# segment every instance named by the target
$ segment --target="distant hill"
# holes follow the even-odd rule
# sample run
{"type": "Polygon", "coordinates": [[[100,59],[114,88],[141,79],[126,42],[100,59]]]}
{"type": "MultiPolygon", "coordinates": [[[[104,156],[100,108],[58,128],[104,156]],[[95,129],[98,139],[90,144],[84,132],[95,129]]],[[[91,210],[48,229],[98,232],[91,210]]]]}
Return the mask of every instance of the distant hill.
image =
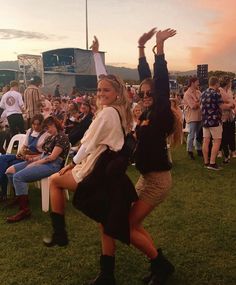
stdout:
{"type": "Polygon", "coordinates": [[[139,77],[137,69],[133,69],[124,67],[118,67],[107,65],[106,68],[108,73],[110,74],[114,74],[119,76],[124,79],[129,80],[139,80],[139,77]]]}
{"type": "MultiPolygon", "coordinates": [[[[124,67],[119,67],[108,65],[106,67],[108,73],[111,74],[115,74],[119,76],[125,80],[139,80],[138,72],[137,69],[128,68],[124,67]]],[[[17,69],[18,71],[18,62],[16,61],[0,61],[0,69],[17,69]]],[[[185,76],[192,76],[197,74],[196,70],[191,70],[189,71],[170,71],[170,77],[185,76]]]]}
{"type": "Polygon", "coordinates": [[[19,69],[18,66],[18,61],[0,61],[0,69],[14,69],[18,70],[19,69]]]}

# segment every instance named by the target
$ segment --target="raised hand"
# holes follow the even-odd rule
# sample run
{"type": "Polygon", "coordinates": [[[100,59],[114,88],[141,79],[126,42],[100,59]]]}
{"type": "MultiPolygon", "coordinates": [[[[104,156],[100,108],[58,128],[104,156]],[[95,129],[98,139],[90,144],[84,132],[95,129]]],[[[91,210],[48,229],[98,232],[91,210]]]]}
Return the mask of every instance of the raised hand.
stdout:
{"type": "Polygon", "coordinates": [[[139,38],[138,42],[139,46],[144,46],[148,40],[150,40],[156,32],[156,27],[154,28],[152,28],[149,32],[145,33],[139,38]]]}
{"type": "Polygon", "coordinates": [[[162,31],[157,31],[156,34],[156,43],[158,43],[163,42],[169,38],[175,36],[177,32],[175,31],[177,30],[171,29],[167,29],[162,31]]]}
{"type": "Polygon", "coordinates": [[[90,45],[90,50],[91,48],[94,53],[98,53],[99,51],[99,42],[96,36],[94,36],[94,39],[91,46],[90,45]]]}

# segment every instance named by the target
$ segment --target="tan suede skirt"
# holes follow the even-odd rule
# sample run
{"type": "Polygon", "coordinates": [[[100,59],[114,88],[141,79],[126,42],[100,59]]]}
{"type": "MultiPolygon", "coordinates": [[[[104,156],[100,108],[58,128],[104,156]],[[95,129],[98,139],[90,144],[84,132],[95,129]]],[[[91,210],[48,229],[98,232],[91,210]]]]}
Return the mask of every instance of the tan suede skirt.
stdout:
{"type": "Polygon", "coordinates": [[[160,172],[151,172],[140,176],[140,177],[135,187],[140,200],[142,200],[148,204],[153,205],[151,206],[156,206],[162,202],[166,197],[167,196],[172,185],[172,179],[170,171],[162,171],[160,172]]]}

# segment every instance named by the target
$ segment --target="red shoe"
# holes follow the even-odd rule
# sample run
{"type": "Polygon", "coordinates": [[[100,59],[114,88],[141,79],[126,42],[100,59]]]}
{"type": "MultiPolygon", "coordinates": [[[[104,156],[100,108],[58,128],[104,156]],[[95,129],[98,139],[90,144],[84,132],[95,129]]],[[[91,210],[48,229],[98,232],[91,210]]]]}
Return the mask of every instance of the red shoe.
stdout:
{"type": "Polygon", "coordinates": [[[27,208],[22,210],[21,210],[15,215],[7,217],[7,222],[9,223],[13,223],[18,222],[25,219],[30,217],[31,216],[31,212],[29,208],[27,208]]]}

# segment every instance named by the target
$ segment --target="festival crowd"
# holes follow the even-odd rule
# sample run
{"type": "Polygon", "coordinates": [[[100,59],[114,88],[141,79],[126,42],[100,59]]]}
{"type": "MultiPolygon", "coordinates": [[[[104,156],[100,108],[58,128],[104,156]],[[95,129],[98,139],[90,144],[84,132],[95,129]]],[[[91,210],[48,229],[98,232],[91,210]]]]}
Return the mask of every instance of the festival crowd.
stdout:
{"type": "Polygon", "coordinates": [[[20,208],[15,215],[6,217],[6,222],[11,223],[19,222],[31,216],[28,193],[29,183],[49,177],[49,181],[52,230],[51,236],[43,238],[43,244],[48,247],[68,245],[69,241],[65,219],[66,209],[64,188],[74,193],[73,202],[74,206],[99,224],[101,239],[100,272],[96,278],[86,283],[92,285],[116,285],[115,272],[116,239],[133,246],[150,260],[150,273],[143,278],[143,283],[151,285],[164,285],[176,268],[163,253],[162,249],[155,246],[152,237],[143,226],[144,219],[168,196],[172,183],[171,172],[172,164],[169,151],[184,140],[183,129],[188,131],[187,142],[187,154],[191,160],[195,160],[194,147],[199,156],[203,156],[203,166],[211,170],[221,170],[216,161],[220,150],[223,155],[223,163],[229,163],[231,158],[235,158],[235,100],[231,91],[231,80],[227,77],[221,78],[213,77],[209,78],[209,87],[201,93],[199,89],[199,80],[195,77],[191,78],[182,98],[170,92],[169,77],[164,51],[164,42],[175,35],[177,31],[170,29],[159,31],[153,28],[138,39],[138,51],[139,57],[138,68],[140,83],[138,90],[126,86],[122,79],[115,75],[107,74],[99,53],[99,42],[95,36],[91,47],[93,52],[98,81],[96,94],[81,94],[74,86],[70,96],[64,97],[60,90],[60,82],[56,87],[53,96],[46,96],[40,93],[41,78],[35,75],[23,94],[19,93],[19,83],[13,80],[4,90],[0,103],[2,129],[0,133],[0,171],[1,203],[6,203],[6,207],[16,205],[20,208]],[[135,142],[132,161],[140,175],[137,184],[133,185],[126,172],[131,159],[124,150],[130,136],[135,142]],[[25,140],[22,148],[15,154],[6,154],[6,148],[11,138],[18,133],[25,134],[25,140]],[[145,57],[145,43],[155,37],[153,73],[145,57]],[[8,202],[7,189],[9,183],[14,186],[15,200],[8,202]],[[71,162],[65,166],[65,160],[70,152],[71,162]]]}

